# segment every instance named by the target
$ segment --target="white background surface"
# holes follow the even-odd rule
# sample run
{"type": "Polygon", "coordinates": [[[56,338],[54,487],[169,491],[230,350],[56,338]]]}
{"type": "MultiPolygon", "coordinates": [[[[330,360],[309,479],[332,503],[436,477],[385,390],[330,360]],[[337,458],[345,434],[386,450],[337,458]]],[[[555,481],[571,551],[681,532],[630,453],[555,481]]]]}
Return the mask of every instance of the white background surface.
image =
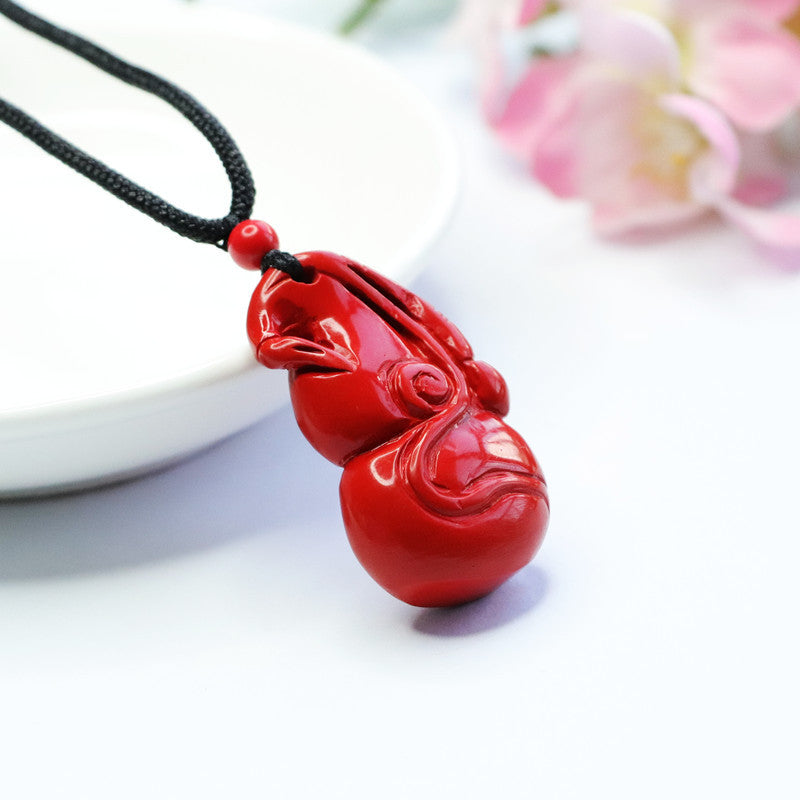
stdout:
{"type": "Polygon", "coordinates": [[[512,392],[511,422],[529,438],[550,482],[553,515],[550,530],[535,563],[486,600],[450,612],[411,609],[385,595],[362,573],[347,547],[338,514],[337,472],[304,444],[287,410],[181,466],[135,482],[87,494],[0,506],[0,796],[12,798],[792,798],[798,796],[797,747],[798,470],[800,385],[797,374],[800,274],[770,264],[737,235],[711,220],[676,238],[637,243],[601,243],[589,232],[585,207],[552,201],[504,158],[476,116],[469,61],[412,29],[398,39],[375,33],[367,41],[439,103],[459,140],[467,177],[458,213],[414,287],[462,327],[478,354],[504,371],[512,392]]]}

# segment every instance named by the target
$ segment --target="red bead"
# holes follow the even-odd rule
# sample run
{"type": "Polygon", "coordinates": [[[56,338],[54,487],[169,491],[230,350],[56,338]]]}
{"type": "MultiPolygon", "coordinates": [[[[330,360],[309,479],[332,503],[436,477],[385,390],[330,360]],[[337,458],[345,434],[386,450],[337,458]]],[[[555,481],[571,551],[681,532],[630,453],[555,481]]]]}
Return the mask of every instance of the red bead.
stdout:
{"type": "Polygon", "coordinates": [[[263,257],[266,253],[279,248],[279,239],[273,228],[265,222],[257,220],[247,220],[238,224],[233,230],[228,239],[228,250],[234,261],[241,267],[251,270],[260,270],[263,257]]]}

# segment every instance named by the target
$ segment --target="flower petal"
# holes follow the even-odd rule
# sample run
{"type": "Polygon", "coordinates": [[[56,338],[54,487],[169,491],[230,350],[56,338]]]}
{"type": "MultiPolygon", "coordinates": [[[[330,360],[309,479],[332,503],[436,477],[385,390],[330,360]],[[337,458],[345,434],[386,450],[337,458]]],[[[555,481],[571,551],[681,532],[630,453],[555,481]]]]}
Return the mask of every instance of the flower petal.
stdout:
{"type": "Polygon", "coordinates": [[[790,16],[800,4],[800,0],[673,0],[675,13],[680,18],[691,20],[707,19],[713,16],[721,19],[726,18],[745,16],[773,23],[779,22],[790,16]]]}
{"type": "Polygon", "coordinates": [[[579,62],[577,57],[543,58],[534,61],[511,94],[503,112],[493,121],[493,126],[501,139],[511,151],[523,160],[527,161],[544,125],[550,125],[553,119],[561,114],[564,106],[569,104],[571,95],[570,85],[579,62]]]}
{"type": "Polygon", "coordinates": [[[749,206],[730,197],[717,197],[714,202],[718,211],[760,243],[776,249],[796,251],[800,250],[800,213],[759,208],[749,206]]]}
{"type": "Polygon", "coordinates": [[[756,14],[757,16],[766,21],[779,22],[787,18],[797,9],[800,4],[797,0],[739,0],[741,7],[756,14]]]}
{"type": "Polygon", "coordinates": [[[663,96],[660,100],[660,106],[671,113],[688,121],[693,125],[708,143],[709,148],[703,155],[704,168],[706,185],[717,193],[726,194],[732,191],[741,159],[741,152],[736,134],[722,114],[703,100],[689,95],[677,93],[663,96]]]}
{"type": "Polygon", "coordinates": [[[548,0],[522,0],[519,10],[518,17],[518,25],[523,26],[528,24],[540,15],[547,5],[548,0]]]}
{"type": "Polygon", "coordinates": [[[692,172],[690,180],[693,193],[697,200],[713,207],[729,221],[736,225],[762,244],[783,252],[800,251],[800,214],[773,208],[769,209],[756,207],[720,190],[713,173],[705,162],[698,162],[692,172]]]}
{"type": "Polygon", "coordinates": [[[612,77],[604,70],[596,71],[588,64],[572,83],[573,101],[563,107],[562,113],[540,129],[532,160],[532,169],[535,176],[559,197],[582,196],[592,204],[595,229],[602,234],[615,235],[635,229],[655,228],[678,223],[696,216],[705,210],[690,192],[687,178],[690,160],[703,152],[704,141],[691,123],[659,106],[658,97],[630,78],[612,77]]]}
{"type": "Polygon", "coordinates": [[[777,125],[800,105],[800,42],[785,31],[771,28],[755,21],[740,18],[720,25],[694,26],[693,51],[696,57],[688,78],[690,87],[698,94],[714,103],[736,123],[746,130],[765,130],[777,125]]]}
{"type": "Polygon", "coordinates": [[[737,184],[733,192],[734,197],[747,205],[764,206],[772,205],[785,197],[789,189],[789,181],[787,175],[787,164],[781,156],[779,146],[774,136],[770,134],[741,134],[739,138],[742,155],[737,184]]]}
{"type": "Polygon", "coordinates": [[[533,175],[558,197],[565,198],[575,197],[581,194],[582,185],[581,174],[581,163],[583,155],[582,126],[582,117],[579,96],[570,93],[549,118],[541,124],[531,153],[530,166],[533,175]]]}
{"type": "Polygon", "coordinates": [[[582,32],[582,49],[588,58],[613,65],[624,72],[646,80],[653,76],[665,84],[664,89],[675,87],[680,77],[680,55],[676,41],[668,29],[654,17],[635,11],[610,11],[599,6],[588,5],[579,13],[582,32]]]}
{"type": "Polygon", "coordinates": [[[593,228],[600,236],[615,237],[639,231],[644,232],[667,228],[674,228],[692,221],[707,213],[708,209],[700,204],[664,201],[662,197],[661,202],[644,207],[621,207],[603,203],[596,204],[592,211],[593,228]]]}

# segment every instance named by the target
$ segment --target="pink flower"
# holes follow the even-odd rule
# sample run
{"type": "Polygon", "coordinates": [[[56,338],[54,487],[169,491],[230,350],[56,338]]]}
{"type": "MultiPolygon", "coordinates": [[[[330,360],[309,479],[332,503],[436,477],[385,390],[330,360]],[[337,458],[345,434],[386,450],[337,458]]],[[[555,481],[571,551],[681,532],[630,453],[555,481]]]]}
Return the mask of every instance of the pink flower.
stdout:
{"type": "Polygon", "coordinates": [[[800,215],[778,211],[774,205],[787,194],[789,167],[800,163],[800,150],[787,159],[779,144],[781,132],[800,116],[800,0],[500,0],[465,0],[459,25],[477,47],[482,67],[481,96],[484,112],[508,148],[527,163],[533,175],[558,197],[587,199],[597,231],[608,235],[678,224],[713,210],[772,248],[800,251],[800,215]],[[533,21],[534,43],[544,16],[571,32],[556,55],[536,57],[514,85],[509,59],[514,30],[533,21]]]}
{"type": "MultiPolygon", "coordinates": [[[[580,15],[634,10],[658,20],[671,32],[677,43],[681,59],[682,77],[688,90],[712,103],[743,129],[757,131],[770,129],[783,121],[800,106],[800,11],[800,0],[560,0],[558,6],[572,9],[580,15]]],[[[467,5],[480,6],[497,18],[501,8],[515,7],[518,24],[526,24],[554,5],[539,0],[469,0],[467,5]]],[[[496,61],[492,81],[486,83],[489,96],[500,92],[502,69],[496,61]]],[[[490,26],[483,25],[483,33],[489,33],[490,26]]],[[[493,57],[500,58],[496,47],[493,57]]]]}
{"type": "MultiPolygon", "coordinates": [[[[707,22],[722,6],[762,24],[780,21],[799,4],[796,0],[737,0],[724,4],[710,0],[650,0],[652,14],[620,9],[621,1],[565,0],[579,7],[580,43],[570,55],[534,59],[492,122],[507,147],[527,162],[533,175],[558,197],[588,199],[597,231],[608,235],[681,223],[713,210],[771,247],[800,250],[800,216],[775,211],[773,204],[785,195],[787,163],[776,144],[777,132],[762,128],[788,118],[800,100],[790,99],[786,81],[771,94],[758,84],[764,76],[754,76],[747,92],[721,91],[734,85],[730,80],[707,83],[713,88],[703,93],[694,88],[688,76],[703,76],[702,59],[687,57],[686,41],[700,41],[694,32],[678,37],[661,19],[675,20],[675,9],[684,1],[707,22]],[[687,59],[698,71],[687,72],[687,59]]],[[[800,68],[790,76],[800,87],[800,68]]]]}
{"type": "Polygon", "coordinates": [[[681,93],[680,56],[670,32],[653,19],[640,14],[620,12],[587,17],[583,50],[578,54],[560,59],[536,60],[513,94],[496,128],[508,147],[528,160],[532,173],[559,197],[583,197],[591,203],[595,227],[606,235],[682,222],[705,212],[712,205],[709,196],[727,196],[734,190],[740,154],[736,135],[724,116],[703,100],[681,93]]]}

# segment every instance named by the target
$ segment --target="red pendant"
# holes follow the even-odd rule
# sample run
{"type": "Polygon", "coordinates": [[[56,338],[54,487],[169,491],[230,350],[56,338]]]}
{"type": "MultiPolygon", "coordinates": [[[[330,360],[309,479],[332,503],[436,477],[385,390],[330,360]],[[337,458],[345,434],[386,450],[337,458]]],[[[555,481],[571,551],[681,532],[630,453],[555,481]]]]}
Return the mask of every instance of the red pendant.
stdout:
{"type": "MultiPolygon", "coordinates": [[[[355,262],[330,253],[312,252],[298,255],[306,283],[275,269],[267,269],[254,294],[248,314],[248,334],[261,364],[288,370],[293,408],[302,433],[323,456],[344,467],[340,488],[343,517],[350,543],[361,564],[382,587],[405,602],[419,606],[450,606],[478,598],[493,590],[532,559],[544,536],[549,514],[546,486],[538,464],[523,438],[502,420],[508,409],[507,388],[501,375],[488,364],[473,360],[470,346],[458,329],[416,295],[355,262]]],[[[239,237],[232,235],[228,245],[237,261],[253,263],[239,237]]]]}

